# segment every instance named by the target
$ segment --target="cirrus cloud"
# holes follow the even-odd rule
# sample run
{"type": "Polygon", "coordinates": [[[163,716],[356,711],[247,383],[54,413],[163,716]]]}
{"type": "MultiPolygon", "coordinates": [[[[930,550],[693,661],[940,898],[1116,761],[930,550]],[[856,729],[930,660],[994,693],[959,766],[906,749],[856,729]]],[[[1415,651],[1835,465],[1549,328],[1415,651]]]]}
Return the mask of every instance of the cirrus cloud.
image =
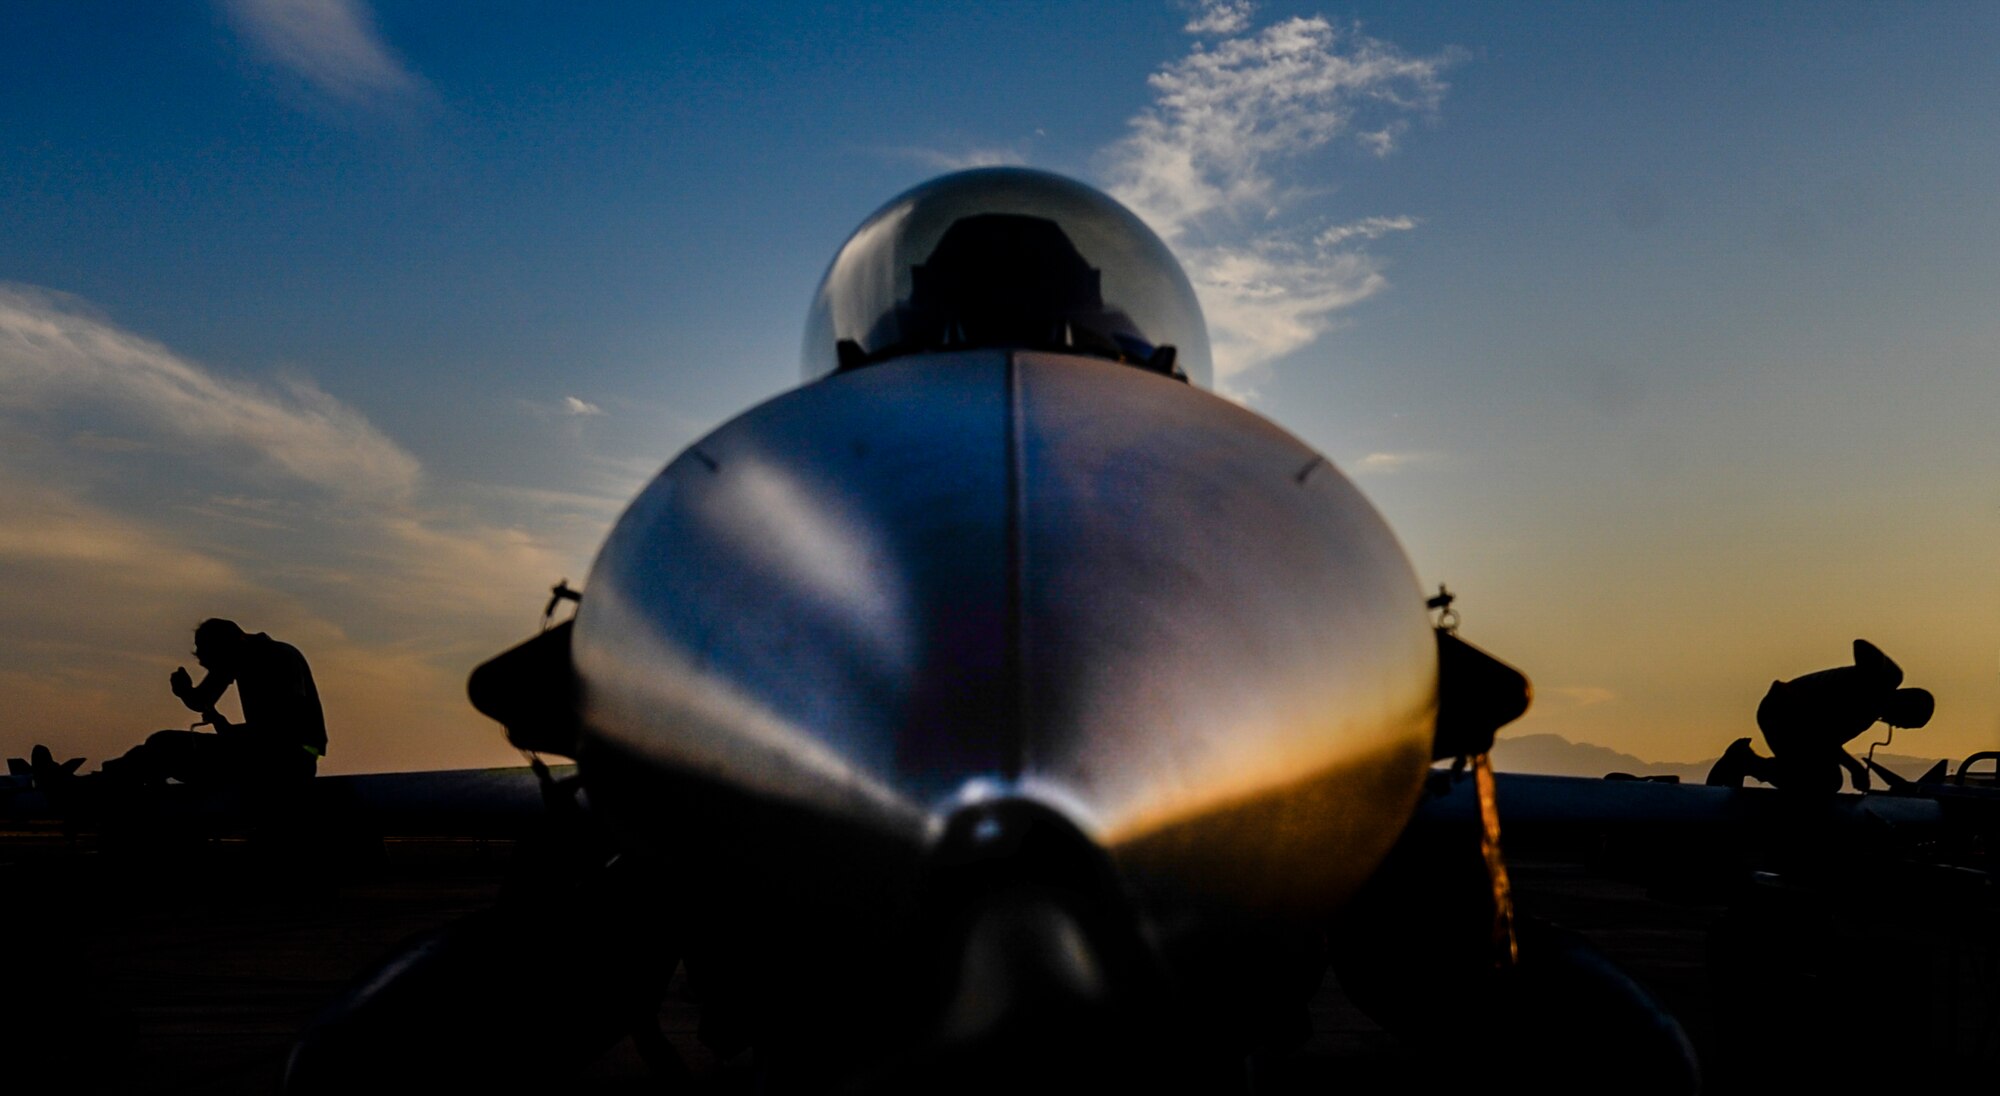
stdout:
{"type": "Polygon", "coordinates": [[[1193,5],[1189,20],[1183,27],[1184,32],[1194,35],[1229,35],[1238,33],[1247,28],[1257,6],[1250,0],[1205,0],[1193,5]]]}
{"type": "MultiPolygon", "coordinates": [[[[229,382],[154,343],[95,316],[76,298],[28,286],[0,284],[0,407],[17,412],[68,407],[90,409],[93,425],[112,423],[177,444],[231,452],[253,464],[334,493],[408,497],[419,481],[419,462],[352,410],[304,378],[294,378],[277,391],[243,381],[229,382]]],[[[145,443],[121,436],[121,444],[143,447],[145,443]]]]}
{"type": "Polygon", "coordinates": [[[1129,134],[1107,151],[1105,175],[1110,189],[1176,248],[1199,294],[1214,338],[1218,379],[1225,389],[1240,388],[1245,373],[1308,345],[1331,328],[1333,314],[1380,291],[1387,284],[1378,262],[1356,245],[1417,226],[1407,215],[1375,216],[1329,227],[1292,214],[1308,191],[1285,183],[1302,157],[1343,140],[1377,157],[1392,153],[1410,118],[1435,112],[1448,87],[1441,76],[1456,55],[1419,56],[1320,17],[1292,18],[1252,31],[1250,4],[1209,2],[1198,7],[1186,30],[1206,38],[1150,78],[1154,102],[1131,121],[1129,134]]]}
{"type": "Polygon", "coordinates": [[[1391,474],[1412,466],[1430,463],[1439,459],[1439,454],[1427,452],[1370,452],[1349,468],[1355,475],[1370,475],[1391,474]]]}
{"type": "Polygon", "coordinates": [[[358,106],[378,106],[427,94],[427,84],[398,59],[379,33],[371,8],[359,0],[223,0],[223,9],[240,35],[262,56],[303,79],[310,87],[338,102],[358,106]]]}

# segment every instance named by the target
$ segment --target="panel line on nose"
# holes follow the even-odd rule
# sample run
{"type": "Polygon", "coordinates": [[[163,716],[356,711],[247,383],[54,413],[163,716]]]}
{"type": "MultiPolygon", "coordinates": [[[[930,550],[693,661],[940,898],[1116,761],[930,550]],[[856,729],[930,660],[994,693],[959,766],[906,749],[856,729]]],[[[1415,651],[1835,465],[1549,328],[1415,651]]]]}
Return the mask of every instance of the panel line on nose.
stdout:
{"type": "Polygon", "coordinates": [[[1002,715],[1003,734],[1009,739],[1003,754],[1006,778],[1018,781],[1026,764],[1024,753],[1031,739],[1023,723],[1029,710],[1026,638],[1027,631],[1023,620],[1025,596],[1025,416],[1021,367],[1016,354],[1008,353],[1005,368],[1006,516],[1005,530],[1007,567],[1004,672],[1007,678],[1003,694],[1010,709],[1002,715]]]}

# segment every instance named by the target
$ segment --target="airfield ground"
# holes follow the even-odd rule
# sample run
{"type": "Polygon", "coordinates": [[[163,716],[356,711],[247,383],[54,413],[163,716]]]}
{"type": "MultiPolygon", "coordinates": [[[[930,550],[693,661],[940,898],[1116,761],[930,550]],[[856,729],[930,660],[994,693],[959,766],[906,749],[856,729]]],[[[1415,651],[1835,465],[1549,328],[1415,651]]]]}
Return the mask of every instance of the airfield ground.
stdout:
{"type": "MultiPolygon", "coordinates": [[[[130,872],[89,844],[47,827],[0,834],[0,885],[16,920],[35,910],[28,923],[7,925],[8,981],[13,1010],[7,1061],[43,1061],[70,1091],[130,1094],[267,1094],[274,1091],[290,1037],[316,1009],[401,940],[488,904],[497,893],[511,846],[505,841],[413,839],[387,842],[382,858],[365,873],[334,885],[291,891],[248,881],[248,849],[221,844],[164,872],[130,872]]],[[[1682,1017],[1699,1047],[1710,1041],[1703,937],[1718,908],[1650,902],[1639,887],[1562,865],[1526,863],[1514,868],[1523,907],[1584,932],[1682,1017]]],[[[1279,1092],[1406,1092],[1421,1089],[1422,1061],[1353,1008],[1330,977],[1312,1002],[1312,1036],[1269,1080],[1279,1092]]],[[[752,1073],[745,1056],[720,1062],[696,1040],[697,1010],[678,979],[660,1014],[662,1027],[697,1077],[696,1092],[748,1092],[752,1073]]],[[[608,1052],[570,1091],[580,1093],[661,1091],[629,1042],[608,1052]]],[[[838,1007],[838,988],[830,986],[828,1008],[838,1007]]]]}

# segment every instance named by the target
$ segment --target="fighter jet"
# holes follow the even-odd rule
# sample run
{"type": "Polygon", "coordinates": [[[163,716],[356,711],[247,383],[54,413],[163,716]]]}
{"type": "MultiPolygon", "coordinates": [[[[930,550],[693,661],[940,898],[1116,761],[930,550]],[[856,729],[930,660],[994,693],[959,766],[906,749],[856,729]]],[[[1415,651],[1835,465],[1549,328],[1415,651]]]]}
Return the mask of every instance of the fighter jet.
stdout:
{"type": "Polygon", "coordinates": [[[1496,952],[1495,900],[1478,842],[1405,837],[1437,759],[1475,753],[1528,703],[1525,678],[1433,626],[1409,561],[1384,519],[1332,462],[1263,416],[1211,391],[1211,352],[1196,294],[1168,247],[1131,212],[1089,186],[1045,172],[1000,167],[947,175],[900,194],[864,220],[834,257],[810,305],[802,383],[688,446],[632,502],[599,551],[574,617],[481,666],[470,693],[521,748],[575,759],[574,775],[547,781],[567,830],[556,869],[506,911],[413,946],[330,1009],[293,1053],[291,1092],[332,1091],[480,1068],[519,1082],[524,1056],[552,1057],[643,1012],[678,960],[689,966],[718,1046],[749,1046],[771,1092],[1013,1090],[1032,1084],[1241,1091],[1247,1061],[1296,1037],[1302,1005],[1331,963],[1386,1023],[1437,1043],[1504,1051],[1547,1088],[1614,1057],[1648,1091],[1691,1091],[1696,1069],[1674,1021],[1578,941],[1525,925],[1496,952]],[[1539,1022],[1564,1024],[1570,1050],[1535,1064],[1539,1022]]]}

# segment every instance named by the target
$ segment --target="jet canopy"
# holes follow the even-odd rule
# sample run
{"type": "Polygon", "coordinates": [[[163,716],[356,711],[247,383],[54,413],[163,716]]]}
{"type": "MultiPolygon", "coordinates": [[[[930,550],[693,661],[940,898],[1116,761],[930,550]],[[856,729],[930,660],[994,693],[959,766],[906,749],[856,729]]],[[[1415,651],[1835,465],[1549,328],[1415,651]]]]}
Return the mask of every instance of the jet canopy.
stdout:
{"type": "Polygon", "coordinates": [[[1167,246],[1128,209],[1091,187],[1051,173],[1019,168],[985,168],[946,175],[906,191],[869,217],[837,252],[818,288],[806,325],[803,364],[807,380],[909,354],[980,348],[1034,349],[1102,357],[1209,385],[1213,373],[1205,325],[1192,287],[1167,246]]]}

